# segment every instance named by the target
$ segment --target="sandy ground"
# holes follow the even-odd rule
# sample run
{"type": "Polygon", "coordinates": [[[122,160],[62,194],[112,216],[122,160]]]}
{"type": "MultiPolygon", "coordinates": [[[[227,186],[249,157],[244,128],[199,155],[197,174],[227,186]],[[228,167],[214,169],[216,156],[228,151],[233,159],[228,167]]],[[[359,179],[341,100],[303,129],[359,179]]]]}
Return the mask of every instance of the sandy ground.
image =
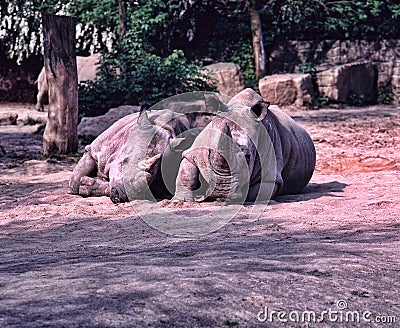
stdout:
{"type": "MultiPolygon", "coordinates": [[[[113,205],[107,197],[85,198],[68,194],[67,181],[78,157],[45,159],[41,157],[41,134],[33,134],[37,126],[24,125],[0,127],[0,327],[333,327],[400,327],[400,187],[400,109],[392,107],[370,107],[293,112],[292,116],[309,131],[315,143],[318,155],[317,167],[311,183],[302,194],[277,198],[255,219],[249,216],[252,206],[244,206],[230,222],[217,231],[201,236],[186,238],[167,235],[151,227],[137,215],[134,204],[113,205]]],[[[202,204],[195,208],[173,209],[188,222],[196,211],[215,213],[219,208],[210,204],[202,204]]],[[[37,115],[32,106],[2,104],[1,111],[16,111],[21,115],[37,115]]]]}

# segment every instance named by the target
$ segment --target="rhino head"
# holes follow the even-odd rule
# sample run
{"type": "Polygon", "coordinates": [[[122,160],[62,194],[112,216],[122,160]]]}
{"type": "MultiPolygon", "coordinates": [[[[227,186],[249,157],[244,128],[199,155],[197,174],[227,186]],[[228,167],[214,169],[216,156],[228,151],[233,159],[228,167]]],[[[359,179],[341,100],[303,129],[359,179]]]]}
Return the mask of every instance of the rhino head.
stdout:
{"type": "Polygon", "coordinates": [[[176,150],[184,139],[175,137],[186,129],[186,122],[182,122],[182,118],[172,118],[161,123],[156,120],[150,120],[145,111],[138,119],[138,128],[131,130],[118,155],[121,158],[115,162],[117,165],[110,169],[110,198],[115,203],[124,202],[134,199],[146,199],[154,197],[164,197],[169,193],[160,177],[161,160],[165,157],[170,159],[176,155],[176,150]]]}
{"type": "Polygon", "coordinates": [[[260,170],[271,171],[271,176],[274,176],[273,149],[268,133],[262,121],[267,114],[269,104],[264,102],[253,90],[240,93],[229,102],[227,111],[217,115],[197,137],[190,149],[184,152],[178,175],[174,200],[192,201],[196,200],[213,199],[237,202],[247,200],[249,193],[254,192],[251,188],[261,177],[260,170]],[[266,160],[268,156],[273,160],[266,160]]]}

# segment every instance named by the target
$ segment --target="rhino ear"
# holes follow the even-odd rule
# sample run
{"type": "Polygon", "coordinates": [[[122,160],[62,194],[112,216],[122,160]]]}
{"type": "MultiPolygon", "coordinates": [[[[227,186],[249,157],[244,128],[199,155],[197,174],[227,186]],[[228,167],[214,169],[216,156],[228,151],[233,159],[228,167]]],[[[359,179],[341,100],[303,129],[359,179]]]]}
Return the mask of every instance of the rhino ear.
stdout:
{"type": "Polygon", "coordinates": [[[261,101],[260,101],[251,107],[251,111],[261,120],[263,120],[266,116],[268,112],[268,108],[270,104],[269,102],[261,101]]]}

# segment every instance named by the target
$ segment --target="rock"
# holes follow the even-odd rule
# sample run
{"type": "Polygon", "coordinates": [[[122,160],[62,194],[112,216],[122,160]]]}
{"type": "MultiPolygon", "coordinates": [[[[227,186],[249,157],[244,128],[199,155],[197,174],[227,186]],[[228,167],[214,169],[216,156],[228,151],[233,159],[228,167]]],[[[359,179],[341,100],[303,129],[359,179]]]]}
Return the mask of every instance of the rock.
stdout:
{"type": "Polygon", "coordinates": [[[314,91],[312,83],[312,79],[310,74],[292,74],[292,78],[297,92],[297,95],[295,103],[296,106],[304,106],[311,105],[313,104],[314,96],[314,91]]]}
{"type": "Polygon", "coordinates": [[[364,102],[372,102],[376,100],[377,92],[377,73],[376,69],[371,62],[367,61],[363,62],[358,62],[337,66],[319,73],[317,73],[317,81],[319,92],[336,101],[343,102],[348,101],[349,97],[355,94],[363,98],[364,102]]]}
{"type": "Polygon", "coordinates": [[[394,63],[393,73],[391,81],[393,96],[393,103],[397,105],[400,105],[400,60],[396,60],[394,63]]]}
{"type": "Polygon", "coordinates": [[[300,106],[311,105],[313,102],[314,95],[311,77],[310,74],[276,74],[274,75],[266,76],[259,81],[259,89],[263,99],[279,106],[292,105],[300,106]]]}
{"type": "Polygon", "coordinates": [[[195,92],[185,93],[167,98],[160,101],[151,107],[151,110],[161,110],[168,109],[174,112],[178,113],[201,112],[210,112],[225,111],[226,107],[224,104],[228,103],[231,97],[227,96],[214,92],[193,91],[195,92]]]}
{"type": "Polygon", "coordinates": [[[391,79],[394,72],[393,73],[394,67],[394,63],[395,62],[392,61],[388,62],[380,62],[374,63],[378,73],[378,85],[385,84],[391,83],[391,79]]]}
{"type": "Polygon", "coordinates": [[[111,109],[105,114],[100,116],[94,117],[83,117],[78,127],[78,135],[81,137],[93,138],[98,136],[108,128],[115,122],[121,118],[128,115],[139,111],[141,106],[130,106],[126,105],[111,109]]]}
{"type": "Polygon", "coordinates": [[[203,67],[210,75],[216,79],[216,85],[217,91],[223,95],[230,96],[232,97],[246,88],[245,87],[244,80],[241,70],[239,66],[233,63],[220,62],[203,67]]]}
{"type": "Polygon", "coordinates": [[[4,113],[0,113],[0,125],[16,125],[17,123],[18,114],[17,113],[9,112],[2,112],[4,113]]]}

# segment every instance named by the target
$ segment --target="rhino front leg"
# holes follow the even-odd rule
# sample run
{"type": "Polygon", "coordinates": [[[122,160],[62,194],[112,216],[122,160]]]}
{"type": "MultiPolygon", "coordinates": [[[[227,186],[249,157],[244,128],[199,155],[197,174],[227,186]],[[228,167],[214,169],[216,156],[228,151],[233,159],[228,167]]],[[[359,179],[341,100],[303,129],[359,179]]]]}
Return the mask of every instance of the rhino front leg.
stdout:
{"type": "Polygon", "coordinates": [[[110,196],[110,183],[100,178],[92,178],[85,176],[80,179],[79,194],[80,195],[84,197],[88,197],[93,196],[97,197],[100,196],[110,196]]]}
{"type": "Polygon", "coordinates": [[[43,67],[39,75],[37,80],[38,92],[37,97],[36,110],[40,111],[44,111],[44,108],[43,103],[44,97],[48,92],[48,86],[45,68],[43,67]]]}
{"type": "Polygon", "coordinates": [[[35,106],[35,108],[37,111],[41,111],[42,113],[44,110],[44,105],[43,105],[45,92],[42,91],[44,90],[39,90],[37,97],[37,102],[35,106]]]}
{"type": "Polygon", "coordinates": [[[193,164],[188,160],[184,157],[180,165],[178,174],[176,182],[176,190],[175,195],[172,199],[172,201],[179,201],[194,202],[194,192],[198,189],[200,185],[199,176],[199,169],[193,164]]]}
{"type": "Polygon", "coordinates": [[[81,178],[86,176],[91,177],[95,176],[97,172],[97,163],[91,155],[88,149],[86,149],[84,154],[74,169],[72,174],[70,178],[69,184],[70,190],[72,194],[79,194],[79,188],[81,184],[81,178]]]}

